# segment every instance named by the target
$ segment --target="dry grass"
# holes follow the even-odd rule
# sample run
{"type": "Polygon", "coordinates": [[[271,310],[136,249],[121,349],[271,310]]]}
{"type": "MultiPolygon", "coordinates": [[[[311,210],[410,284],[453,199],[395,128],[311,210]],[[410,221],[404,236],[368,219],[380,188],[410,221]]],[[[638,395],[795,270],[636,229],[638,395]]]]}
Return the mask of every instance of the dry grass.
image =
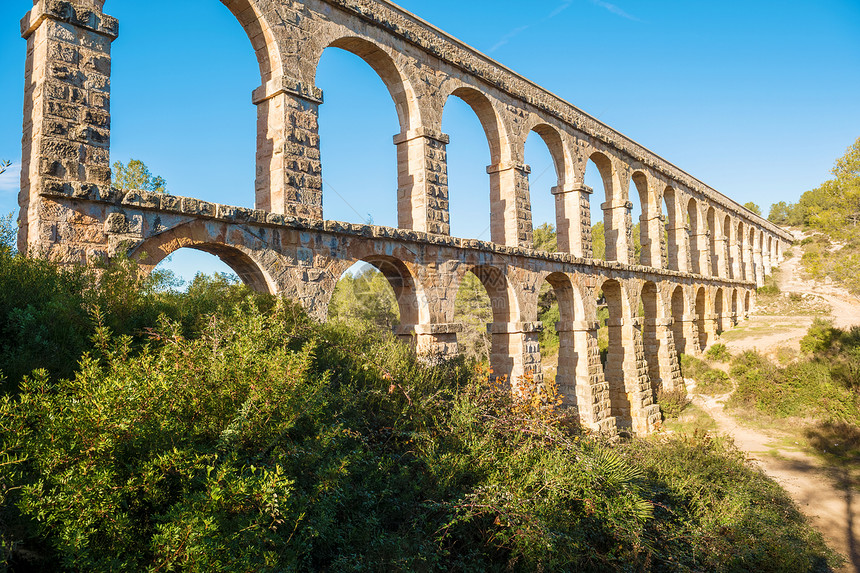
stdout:
{"type": "Polygon", "coordinates": [[[717,425],[714,419],[706,412],[696,405],[691,403],[686,406],[678,418],[664,421],[664,428],[669,431],[681,434],[693,434],[698,431],[701,435],[702,432],[715,433],[717,429],[717,425]]]}

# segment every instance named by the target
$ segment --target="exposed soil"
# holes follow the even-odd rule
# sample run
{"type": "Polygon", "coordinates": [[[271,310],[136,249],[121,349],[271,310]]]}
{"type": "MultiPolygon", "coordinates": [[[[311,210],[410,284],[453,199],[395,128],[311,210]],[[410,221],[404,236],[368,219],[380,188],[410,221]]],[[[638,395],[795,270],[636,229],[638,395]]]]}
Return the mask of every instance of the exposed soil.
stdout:
{"type": "MultiPolygon", "coordinates": [[[[829,465],[819,457],[805,452],[794,440],[791,433],[770,429],[754,428],[723,408],[728,395],[715,397],[696,395],[693,401],[713,417],[721,433],[731,436],[739,448],[744,451],[769,475],[782,485],[825,537],[829,545],[846,557],[848,563],[839,571],[860,573],[860,489],[847,470],[829,465]]],[[[772,357],[799,349],[799,342],[816,315],[820,316],[821,306],[815,303],[826,301],[836,326],[844,328],[860,324],[860,301],[839,287],[806,280],[799,270],[799,256],[784,260],[780,267],[779,284],[784,302],[793,300],[799,304],[811,301],[814,312],[805,313],[795,308],[785,315],[754,315],[736,331],[726,332],[725,342],[732,354],[752,348],[772,357]]]]}

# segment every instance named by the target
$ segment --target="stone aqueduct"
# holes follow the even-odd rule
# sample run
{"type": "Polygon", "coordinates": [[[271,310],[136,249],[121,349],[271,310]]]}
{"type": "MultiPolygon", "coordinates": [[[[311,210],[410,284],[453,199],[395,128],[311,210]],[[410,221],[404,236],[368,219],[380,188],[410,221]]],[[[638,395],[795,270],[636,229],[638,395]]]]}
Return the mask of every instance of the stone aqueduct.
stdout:
{"type": "Polygon", "coordinates": [[[698,353],[722,330],[746,316],[754,303],[755,287],[778,261],[791,238],[787,233],[566,102],[386,0],[222,0],[244,28],[259,61],[261,84],[252,94],[259,113],[254,211],[189,198],[112,188],[109,159],[111,44],[118,36],[118,22],[103,12],[104,0],[35,0],[33,10],[21,21],[27,51],[19,249],[69,263],[86,263],[129,252],[149,269],[178,248],[191,247],[218,255],[255,289],[283,294],[301,302],[311,314],[324,319],[334,284],[357,260],[373,264],[386,275],[398,298],[402,325],[397,333],[427,353],[456,354],[459,325],[454,323],[454,302],[461,279],[472,271],[486,287],[493,307],[491,364],[498,374],[540,376],[538,294],[544,280],[552,286],[560,303],[561,320],[556,326],[561,342],[557,381],[567,402],[578,409],[583,424],[610,432],[623,429],[646,434],[660,418],[655,389],[680,385],[677,352],[698,353]],[[380,75],[394,102],[402,131],[394,137],[398,161],[398,229],[323,220],[318,114],[323,95],[315,86],[316,65],[324,49],[334,46],[357,54],[380,75]],[[485,130],[490,149],[491,242],[450,237],[445,136],[441,131],[442,109],[450,95],[460,97],[474,110],[485,130]],[[534,130],[550,149],[558,178],[554,190],[559,253],[533,250],[528,167],[523,164],[525,139],[534,130]],[[605,187],[606,261],[592,259],[590,207],[591,190],[583,184],[587,160],[597,165],[605,187]],[[602,290],[609,308],[610,347],[605,367],[601,364],[597,343],[597,293],[602,290]],[[638,193],[641,204],[641,264],[634,264],[630,193],[638,193]]]}

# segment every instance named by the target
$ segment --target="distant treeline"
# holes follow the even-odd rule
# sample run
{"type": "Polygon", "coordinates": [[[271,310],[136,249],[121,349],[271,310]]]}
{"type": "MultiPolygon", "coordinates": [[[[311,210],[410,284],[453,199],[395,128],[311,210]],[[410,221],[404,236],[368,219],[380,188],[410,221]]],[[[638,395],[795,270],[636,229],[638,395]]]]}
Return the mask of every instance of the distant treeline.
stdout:
{"type": "Polygon", "coordinates": [[[801,242],[803,266],[813,278],[820,279],[829,278],[841,284],[854,293],[860,295],[860,231],[860,138],[835,163],[831,172],[835,177],[812,190],[805,192],[797,203],[780,202],[772,205],[769,216],[771,221],[777,224],[802,228],[812,234],[801,242]]]}
{"type": "Polygon", "coordinates": [[[832,238],[845,239],[856,236],[860,231],[860,160],[860,138],[857,140],[836,163],[831,172],[835,176],[818,187],[803,194],[797,203],[778,202],[771,206],[768,219],[776,224],[808,228],[828,233],[832,238]]]}

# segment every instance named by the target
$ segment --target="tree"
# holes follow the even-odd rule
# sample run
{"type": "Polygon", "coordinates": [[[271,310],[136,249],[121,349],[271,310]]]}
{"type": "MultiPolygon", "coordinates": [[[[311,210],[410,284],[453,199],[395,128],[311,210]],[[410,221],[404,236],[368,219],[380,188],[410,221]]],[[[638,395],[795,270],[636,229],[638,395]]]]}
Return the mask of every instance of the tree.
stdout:
{"type": "Polygon", "coordinates": [[[113,185],[118,188],[125,189],[136,189],[159,193],[167,193],[166,180],[160,176],[154,176],[143,162],[135,159],[130,159],[127,165],[119,161],[113,163],[113,185]]]}
{"type": "Polygon", "coordinates": [[[339,280],[335,288],[329,307],[329,317],[335,320],[346,321],[367,321],[389,330],[399,323],[399,309],[395,294],[386,277],[374,267],[369,267],[355,275],[347,273],[339,280]]]}
{"type": "Polygon", "coordinates": [[[13,213],[9,213],[8,215],[0,216],[0,253],[7,252],[14,253],[17,233],[17,226],[13,218],[13,213]]]}
{"type": "Polygon", "coordinates": [[[534,229],[534,234],[533,238],[534,244],[534,249],[540,251],[553,252],[557,252],[557,234],[552,224],[548,223],[543,223],[534,229]]]}
{"type": "Polygon", "coordinates": [[[606,248],[604,227],[604,223],[600,221],[592,227],[592,258],[600,260],[605,260],[606,256],[606,248]]]}
{"type": "Polygon", "coordinates": [[[743,207],[751,211],[757,215],[761,216],[762,214],[761,208],[755,203],[753,202],[748,202],[743,205],[743,207]]]}
{"type": "Polygon", "coordinates": [[[815,189],[805,192],[796,205],[790,205],[791,215],[791,223],[800,224],[838,236],[853,235],[860,220],[860,138],[852,145],[841,158],[837,159],[831,172],[836,178],[827,181],[815,189]]]}
{"type": "Polygon", "coordinates": [[[853,145],[848,148],[843,156],[837,160],[834,167],[831,171],[834,176],[839,180],[843,182],[852,182],[857,183],[860,178],[860,138],[858,138],[853,145]]]}
{"type": "Polygon", "coordinates": [[[780,201],[771,205],[770,211],[768,216],[768,220],[776,224],[782,225],[783,224],[788,224],[791,214],[792,206],[784,201],[780,201]]]}
{"type": "Polygon", "coordinates": [[[860,138],[858,138],[842,157],[837,160],[832,172],[836,177],[835,183],[841,196],[845,217],[855,228],[860,220],[860,138]]]}

